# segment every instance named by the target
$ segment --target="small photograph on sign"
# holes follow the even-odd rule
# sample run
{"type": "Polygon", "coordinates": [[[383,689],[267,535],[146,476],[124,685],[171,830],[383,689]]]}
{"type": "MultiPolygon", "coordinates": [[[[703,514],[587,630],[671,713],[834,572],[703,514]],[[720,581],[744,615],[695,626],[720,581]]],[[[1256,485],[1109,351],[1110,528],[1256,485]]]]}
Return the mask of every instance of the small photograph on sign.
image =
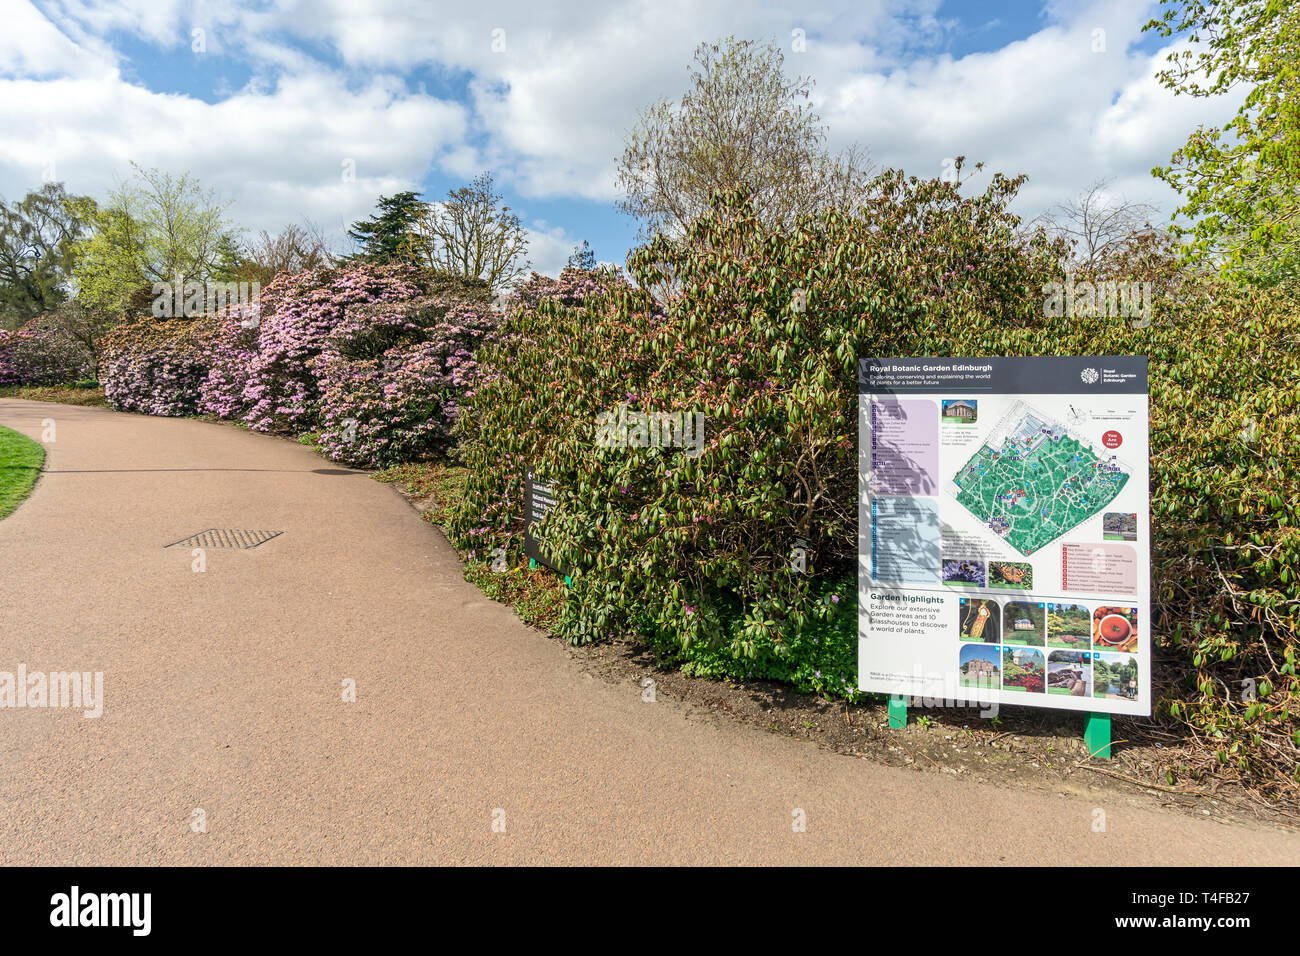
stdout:
{"type": "Polygon", "coordinates": [[[1093,685],[1093,698],[1135,700],[1138,692],[1139,662],[1134,654],[1100,653],[1095,655],[1093,685]]]}
{"type": "Polygon", "coordinates": [[[943,399],[942,404],[941,422],[948,424],[975,424],[978,419],[978,401],[973,399],[943,399]]]}
{"type": "Polygon", "coordinates": [[[1084,651],[1055,650],[1049,653],[1047,671],[1047,693],[1051,694],[1078,697],[1086,697],[1091,694],[1092,678],[1091,653],[1084,651]]]}
{"type": "Polygon", "coordinates": [[[1003,608],[1004,643],[1022,645],[1043,646],[1046,620],[1046,609],[1044,603],[1027,602],[1009,602],[1003,608]]]}
{"type": "Polygon", "coordinates": [[[1132,542],[1137,540],[1137,513],[1106,512],[1103,517],[1103,539],[1109,541],[1127,541],[1132,542]]]}
{"type": "Polygon", "coordinates": [[[944,558],[942,565],[942,584],[952,586],[963,586],[986,587],[986,567],[983,561],[962,558],[958,559],[950,559],[944,558]]]}
{"type": "Polygon", "coordinates": [[[989,562],[989,587],[993,588],[1031,591],[1033,587],[1033,565],[1026,562],[989,562]]]}
{"type": "Polygon", "coordinates": [[[995,644],[1000,642],[1000,609],[997,601],[988,599],[975,599],[961,598],[958,605],[959,625],[959,638],[965,642],[979,642],[995,644]]]}
{"type": "Polygon", "coordinates": [[[1090,647],[1092,631],[1092,610],[1085,605],[1070,603],[1049,603],[1047,607],[1047,646],[1061,648],[1085,650],[1090,647]]]}
{"type": "Polygon", "coordinates": [[[997,646],[988,646],[973,644],[961,648],[959,660],[960,682],[962,686],[996,690],[1001,688],[1001,648],[997,646]]]}
{"type": "Polygon", "coordinates": [[[1018,647],[1004,647],[1003,652],[1003,690],[1042,694],[1045,687],[1045,662],[1043,652],[1032,648],[1018,647]]]}
{"type": "Polygon", "coordinates": [[[1093,644],[1097,650],[1133,651],[1137,649],[1138,641],[1138,612],[1136,608],[1130,607],[1102,606],[1093,611],[1093,644]]]}

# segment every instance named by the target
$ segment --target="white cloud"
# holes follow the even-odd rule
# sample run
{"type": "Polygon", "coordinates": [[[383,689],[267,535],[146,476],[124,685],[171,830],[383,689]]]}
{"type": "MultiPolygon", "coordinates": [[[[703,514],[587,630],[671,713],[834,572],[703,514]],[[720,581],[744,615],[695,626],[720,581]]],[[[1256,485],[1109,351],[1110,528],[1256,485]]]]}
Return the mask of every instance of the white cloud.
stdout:
{"type": "Polygon", "coordinates": [[[959,154],[986,163],[985,172],[972,182],[977,187],[995,171],[1029,175],[1016,206],[1027,218],[1073,195],[1097,179],[1110,179],[1127,198],[1156,203],[1167,217],[1177,204],[1177,195],[1149,174],[1152,167],[1164,163],[1198,123],[1222,124],[1240,104],[1237,96],[1211,102],[1175,96],[1159,85],[1153,74],[1164,64],[1167,50],[1153,55],[1129,49],[1150,13],[1126,3],[1102,2],[1077,10],[1068,22],[1052,24],[995,52],[915,60],[889,72],[843,76],[823,91],[824,113],[836,142],[858,141],[870,147],[878,163],[901,166],[919,176],[939,175],[946,160],[959,154]],[[1094,53],[1093,29],[1106,30],[1106,50],[1094,53]]]}
{"type": "Polygon", "coordinates": [[[542,221],[535,221],[528,229],[528,257],[533,270],[546,275],[556,276],[565,266],[574,249],[581,244],[581,240],[570,235],[561,227],[553,227],[542,221]]]}
{"type": "Polygon", "coordinates": [[[269,92],[240,91],[213,105],[189,96],[156,93],[126,82],[113,70],[105,76],[41,80],[0,78],[0,192],[14,197],[39,186],[44,174],[64,181],[72,191],[102,196],[130,173],[130,161],[176,173],[188,172],[232,202],[232,216],[241,226],[276,231],[288,221],[310,219],[333,231],[371,211],[378,195],[418,187],[430,164],[461,149],[468,123],[464,106],[408,91],[392,77],[373,76],[361,85],[348,85],[342,77],[322,70],[283,77],[269,92]]]}
{"type": "MultiPolygon", "coordinates": [[[[791,74],[810,74],[817,80],[816,101],[835,147],[861,142],[878,162],[924,176],[940,174],[945,159],[961,153],[993,170],[1030,175],[1018,207],[1029,216],[1106,176],[1128,198],[1154,201],[1170,212],[1176,196],[1149,175],[1199,122],[1222,124],[1236,108],[1239,96],[1212,102],[1170,95],[1152,76],[1165,58],[1129,50],[1154,5],[1117,0],[1047,4],[1033,34],[993,52],[954,57],[934,52],[955,26],[938,18],[939,0],[850,0],[795,12],[693,0],[627,0],[611,5],[563,5],[559,10],[520,0],[448,10],[396,0],[284,0],[270,5],[224,0],[48,0],[38,6],[18,0],[0,44],[0,191],[10,196],[34,187],[50,161],[73,191],[102,194],[133,160],[177,173],[187,170],[237,202],[232,214],[249,227],[271,229],[307,217],[334,231],[371,210],[378,194],[416,187],[431,170],[465,180],[485,168],[523,197],[614,199],[614,161],[639,110],[658,98],[680,96],[695,44],[729,34],[779,41],[791,74]],[[126,65],[107,38],[123,30],[163,50],[185,49],[194,25],[208,29],[209,51],[251,68],[249,84],[207,103],[195,96],[153,92],[122,78],[126,65]],[[426,71],[467,93],[460,103],[424,93],[426,71]],[[807,37],[806,53],[789,49],[796,28],[807,37]],[[356,182],[342,181],[343,161],[355,160],[356,182]],[[1092,52],[1097,28],[1106,30],[1106,52],[1092,52]]],[[[534,260],[548,270],[562,265],[576,241],[559,228],[533,224],[534,260]]]]}
{"type": "Polygon", "coordinates": [[[0,73],[35,77],[102,74],[113,66],[113,54],[107,46],[93,38],[83,38],[80,42],[65,34],[30,3],[20,2],[5,11],[4,31],[0,31],[0,73]]]}

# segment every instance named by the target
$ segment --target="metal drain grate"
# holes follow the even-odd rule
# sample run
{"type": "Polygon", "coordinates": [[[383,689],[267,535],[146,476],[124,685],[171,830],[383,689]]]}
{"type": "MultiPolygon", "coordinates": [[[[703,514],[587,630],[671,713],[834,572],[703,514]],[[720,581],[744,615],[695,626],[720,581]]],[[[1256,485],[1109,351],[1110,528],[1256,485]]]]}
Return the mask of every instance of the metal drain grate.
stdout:
{"type": "Polygon", "coordinates": [[[181,546],[193,548],[250,550],[283,533],[276,531],[221,529],[209,529],[171,544],[166,547],[176,547],[181,546]]]}

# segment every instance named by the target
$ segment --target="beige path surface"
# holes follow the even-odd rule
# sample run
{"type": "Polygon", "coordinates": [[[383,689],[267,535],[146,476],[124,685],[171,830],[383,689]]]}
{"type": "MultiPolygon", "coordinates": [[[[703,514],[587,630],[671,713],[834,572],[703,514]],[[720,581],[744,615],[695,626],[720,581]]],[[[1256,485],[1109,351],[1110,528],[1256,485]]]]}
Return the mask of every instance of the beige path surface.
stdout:
{"type": "Polygon", "coordinates": [[[939,775],[883,767],[746,727],[689,718],[684,706],[584,676],[563,651],[462,580],[454,551],[391,488],[323,461],[305,447],[223,426],[0,399],[0,423],[39,439],[44,418],[57,425],[45,472],[30,499],[0,525],[0,669],[103,671],[106,703],[98,720],[67,710],[0,710],[0,861],[10,864],[486,863],[1165,863],[1300,863],[1300,834],[1228,825],[1117,803],[993,788],[939,775]],[[207,528],[280,529],[284,534],[251,552],[209,550],[205,573],[193,572],[190,550],[164,546],[207,528]],[[341,701],[343,679],[356,680],[357,703],[341,701]],[[1097,805],[1107,812],[1107,832],[1091,832],[1097,805]],[[807,813],[807,832],[791,832],[795,807],[807,813]],[[207,833],[191,832],[194,809],[206,813],[207,833]],[[506,833],[492,832],[493,810],[504,810],[506,833]]]}

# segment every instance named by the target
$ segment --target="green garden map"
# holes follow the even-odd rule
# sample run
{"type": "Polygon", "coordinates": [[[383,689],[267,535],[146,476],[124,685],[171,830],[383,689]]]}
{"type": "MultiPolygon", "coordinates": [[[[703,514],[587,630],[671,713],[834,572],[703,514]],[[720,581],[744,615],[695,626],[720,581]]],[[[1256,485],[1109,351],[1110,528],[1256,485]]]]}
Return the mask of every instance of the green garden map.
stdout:
{"type": "Polygon", "coordinates": [[[1102,510],[1123,488],[1130,477],[1113,454],[1104,458],[1063,427],[1018,401],[954,478],[957,501],[1020,553],[1028,556],[1102,510]]]}

